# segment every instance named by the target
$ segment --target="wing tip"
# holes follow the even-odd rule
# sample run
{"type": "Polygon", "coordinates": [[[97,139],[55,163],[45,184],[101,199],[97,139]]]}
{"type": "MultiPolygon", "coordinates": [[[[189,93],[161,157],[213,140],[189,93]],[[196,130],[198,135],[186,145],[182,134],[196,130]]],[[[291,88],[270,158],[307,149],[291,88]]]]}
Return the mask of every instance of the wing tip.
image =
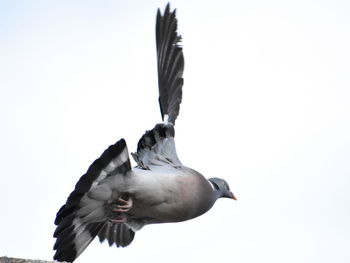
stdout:
{"type": "Polygon", "coordinates": [[[183,80],[184,62],[183,49],[181,44],[182,42],[182,37],[178,32],[177,27],[176,8],[172,12],[168,2],[162,16],[160,9],[158,9],[156,23],[156,40],[157,52],[158,72],[159,102],[161,115],[163,122],[165,114],[169,116],[169,121],[174,125],[179,112],[182,95],[183,80]]]}

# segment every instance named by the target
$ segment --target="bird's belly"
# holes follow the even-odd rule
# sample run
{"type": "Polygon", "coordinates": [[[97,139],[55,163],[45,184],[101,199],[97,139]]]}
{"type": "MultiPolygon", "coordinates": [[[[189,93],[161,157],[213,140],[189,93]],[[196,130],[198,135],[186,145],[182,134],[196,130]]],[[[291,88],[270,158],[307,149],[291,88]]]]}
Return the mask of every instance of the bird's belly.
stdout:
{"type": "Polygon", "coordinates": [[[134,192],[134,203],[132,208],[129,213],[129,217],[133,219],[140,219],[146,221],[149,223],[157,223],[176,222],[188,220],[204,213],[210,209],[214,202],[210,193],[212,190],[204,178],[191,175],[192,176],[177,176],[178,180],[174,180],[171,176],[167,177],[164,173],[161,178],[150,184],[145,183],[140,189],[142,190],[134,192]],[[208,185],[208,192],[202,190],[208,185]],[[166,181],[171,179],[171,183],[166,181]],[[201,202],[207,199],[207,202],[201,202]],[[182,183],[186,180],[186,184],[182,183]]]}
{"type": "Polygon", "coordinates": [[[179,204],[175,203],[171,204],[164,203],[156,205],[146,207],[143,205],[139,207],[136,203],[129,213],[130,218],[141,219],[145,220],[149,223],[158,223],[177,222],[184,221],[190,219],[193,211],[189,205],[179,204]]]}

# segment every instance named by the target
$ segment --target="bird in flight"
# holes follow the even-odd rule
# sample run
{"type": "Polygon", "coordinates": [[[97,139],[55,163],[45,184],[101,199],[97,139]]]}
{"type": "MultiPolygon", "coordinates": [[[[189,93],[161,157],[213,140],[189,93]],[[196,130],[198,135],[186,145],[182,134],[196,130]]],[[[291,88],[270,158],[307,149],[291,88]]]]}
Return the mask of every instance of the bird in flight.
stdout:
{"type": "Polygon", "coordinates": [[[181,43],[181,37],[177,32],[176,10],[171,11],[168,3],[163,14],[158,9],[156,21],[156,39],[160,112],[163,122],[157,125],[142,136],[138,143],[136,152],[131,154],[138,166],[132,168],[126,143],[123,139],[108,147],[98,159],[93,162],[86,172],[79,180],[66,202],[58,211],[55,220],[56,228],[54,234],[56,241],[54,247],[55,253],[54,260],[72,262],[80,255],[95,237],[99,237],[100,242],[107,240],[111,247],[114,243],[118,247],[126,247],[134,240],[135,232],[148,224],[179,222],[191,219],[200,216],[209,210],[219,198],[227,198],[236,199],[225,180],[218,178],[207,179],[197,171],[183,165],[177,156],[174,139],[175,133],[174,129],[175,121],[178,115],[182,96],[184,61],[181,43]]]}

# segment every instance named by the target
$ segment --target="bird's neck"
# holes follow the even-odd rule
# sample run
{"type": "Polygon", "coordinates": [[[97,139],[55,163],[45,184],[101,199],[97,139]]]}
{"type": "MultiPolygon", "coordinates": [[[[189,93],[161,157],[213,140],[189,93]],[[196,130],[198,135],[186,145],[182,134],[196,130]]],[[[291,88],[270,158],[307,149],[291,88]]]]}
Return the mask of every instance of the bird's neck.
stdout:
{"type": "Polygon", "coordinates": [[[209,183],[216,198],[216,199],[220,198],[220,193],[213,183],[212,182],[208,180],[209,183]]]}

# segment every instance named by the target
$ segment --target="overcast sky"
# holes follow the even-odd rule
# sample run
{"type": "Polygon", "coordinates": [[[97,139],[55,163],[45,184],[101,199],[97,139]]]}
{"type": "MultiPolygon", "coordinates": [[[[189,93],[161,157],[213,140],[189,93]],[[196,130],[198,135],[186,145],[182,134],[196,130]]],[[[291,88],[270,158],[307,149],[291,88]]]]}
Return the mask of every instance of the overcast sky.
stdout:
{"type": "MultiPolygon", "coordinates": [[[[170,5],[178,10],[179,32],[183,37],[185,61],[185,82],[180,115],[176,124],[176,141],[179,158],[184,164],[197,170],[207,177],[224,177],[239,201],[219,200],[211,211],[196,219],[182,223],[147,226],[137,233],[132,244],[124,249],[111,248],[95,240],[75,262],[143,262],[162,263],[214,261],[218,262],[311,263],[350,263],[350,2],[333,0],[253,1],[195,1],[177,0],[170,5]]],[[[63,205],[78,179],[104,150],[122,137],[126,139],[130,151],[134,151],[141,135],[160,121],[157,88],[155,38],[155,20],[157,7],[164,9],[167,1],[146,0],[129,1],[23,1],[0,0],[0,162],[1,166],[0,203],[0,256],[52,260],[54,221],[57,210],[63,205]]]]}

